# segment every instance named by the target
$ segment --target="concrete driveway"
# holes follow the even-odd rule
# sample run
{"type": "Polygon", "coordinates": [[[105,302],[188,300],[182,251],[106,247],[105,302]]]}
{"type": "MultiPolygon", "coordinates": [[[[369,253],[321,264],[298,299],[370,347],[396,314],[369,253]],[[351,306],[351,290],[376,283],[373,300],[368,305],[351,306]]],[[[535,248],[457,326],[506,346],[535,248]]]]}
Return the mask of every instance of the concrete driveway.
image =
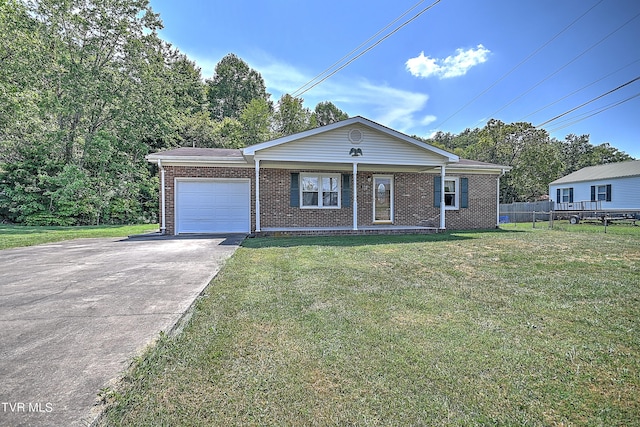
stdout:
{"type": "Polygon", "coordinates": [[[132,359],[157,338],[160,331],[170,332],[227,259],[244,239],[243,235],[183,238],[85,239],[0,251],[0,426],[83,426],[92,422],[99,413],[100,408],[95,406],[97,393],[127,368],[132,359]]]}

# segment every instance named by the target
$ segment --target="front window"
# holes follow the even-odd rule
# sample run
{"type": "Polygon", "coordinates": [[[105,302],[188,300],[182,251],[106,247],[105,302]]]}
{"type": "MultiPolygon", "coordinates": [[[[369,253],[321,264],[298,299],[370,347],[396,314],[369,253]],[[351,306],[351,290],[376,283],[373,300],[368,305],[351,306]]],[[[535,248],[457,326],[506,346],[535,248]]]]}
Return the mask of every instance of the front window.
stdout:
{"type": "Polygon", "coordinates": [[[339,208],[340,199],[339,195],[340,191],[339,185],[340,175],[318,174],[304,174],[301,178],[301,199],[303,208],[339,208]]]}
{"type": "Polygon", "coordinates": [[[606,185],[596,186],[596,200],[599,201],[606,201],[607,199],[607,187],[606,185]]]}
{"type": "Polygon", "coordinates": [[[448,209],[458,209],[459,205],[459,201],[458,182],[457,178],[455,179],[445,179],[444,186],[444,193],[445,207],[448,209]]]}
{"type": "Polygon", "coordinates": [[[563,203],[568,203],[573,202],[571,199],[571,189],[569,188],[563,188],[561,189],[560,190],[560,202],[563,203]]]}

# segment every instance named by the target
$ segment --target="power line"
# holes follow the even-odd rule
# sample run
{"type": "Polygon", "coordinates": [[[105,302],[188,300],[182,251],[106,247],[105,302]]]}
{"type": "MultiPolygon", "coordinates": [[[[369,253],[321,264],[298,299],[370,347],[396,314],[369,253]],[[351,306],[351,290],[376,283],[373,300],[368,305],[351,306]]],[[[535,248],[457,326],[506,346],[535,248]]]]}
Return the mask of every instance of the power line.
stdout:
{"type": "Polygon", "coordinates": [[[292,93],[291,95],[295,97],[298,96],[298,93],[314,82],[332,69],[357,51],[386,30],[421,4],[425,0],[421,0],[413,6],[407,10],[384,27],[348,53],[342,57],[302,86],[292,93]]]}
{"type": "MultiPolygon", "coordinates": [[[[551,129],[554,131],[564,128],[581,121],[594,115],[612,108],[627,100],[621,101],[615,101],[605,105],[584,112],[575,116],[563,119],[554,124],[555,128],[551,129]]],[[[635,97],[638,95],[633,95],[631,99],[635,97]]]]}
{"type": "Polygon", "coordinates": [[[437,0],[406,21],[363,51],[324,77],[313,84],[309,86],[309,82],[302,87],[308,86],[308,87],[301,91],[299,89],[296,96],[300,96],[323,82],[334,75],[377,46],[404,27],[432,8],[442,0],[437,0]]]}
{"type": "Polygon", "coordinates": [[[590,83],[566,95],[551,103],[546,105],[531,113],[525,116],[518,120],[518,122],[522,122],[527,118],[536,114],[556,104],[561,101],[570,97],[595,84],[620,71],[638,62],[640,62],[640,58],[602,77],[597,80],[590,83]]]}
{"type": "Polygon", "coordinates": [[[594,5],[574,20],[568,25],[546,42],[538,48],[510,70],[502,76],[487,88],[473,98],[435,127],[439,128],[478,99],[485,94],[511,74],[522,65],[532,58],[575,24],[597,6],[605,0],[600,0],[594,5]]]}
{"type": "Polygon", "coordinates": [[[490,114],[490,117],[494,117],[498,113],[506,108],[512,104],[555,75],[583,56],[591,50],[603,42],[624,27],[637,18],[640,14],[640,12],[631,18],[623,24],[591,46],[578,55],[558,69],[544,78],[526,91],[521,94],[496,111],[490,114]]]}
{"type": "Polygon", "coordinates": [[[591,110],[590,112],[582,114],[583,117],[579,118],[575,118],[575,120],[553,129],[547,132],[552,133],[562,129],[566,128],[586,119],[618,106],[635,98],[640,97],[640,93],[636,94],[631,96],[627,98],[622,100],[594,110],[591,110]],[[587,114],[591,112],[593,114],[587,114]]]}
{"type": "Polygon", "coordinates": [[[572,112],[608,95],[629,85],[639,80],[640,80],[640,76],[639,76],[623,84],[600,95],[563,113],[552,118],[534,127],[541,127],[562,117],[571,113],[572,112]]]}

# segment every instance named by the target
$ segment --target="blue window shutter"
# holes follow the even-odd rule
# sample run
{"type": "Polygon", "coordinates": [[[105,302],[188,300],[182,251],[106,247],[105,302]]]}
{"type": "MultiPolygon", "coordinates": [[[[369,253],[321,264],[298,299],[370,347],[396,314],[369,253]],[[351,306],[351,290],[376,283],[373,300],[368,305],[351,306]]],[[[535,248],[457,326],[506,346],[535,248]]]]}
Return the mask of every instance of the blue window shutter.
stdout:
{"type": "Polygon", "coordinates": [[[434,177],[434,207],[440,207],[441,197],[441,176],[438,176],[434,177]]]}
{"type": "Polygon", "coordinates": [[[468,178],[460,178],[460,208],[468,208],[468,178]]]}
{"type": "Polygon", "coordinates": [[[299,207],[300,205],[299,177],[299,173],[291,173],[290,199],[290,207],[299,207]]]}
{"type": "Polygon", "coordinates": [[[557,192],[556,203],[560,203],[562,202],[561,197],[561,191],[558,187],[557,192]]]}
{"type": "Polygon", "coordinates": [[[591,191],[591,201],[595,201],[597,200],[596,195],[596,186],[592,186],[590,187],[591,191]]]}
{"type": "Polygon", "coordinates": [[[569,202],[572,203],[573,203],[574,193],[573,188],[569,188],[569,202]]]}
{"type": "Polygon", "coordinates": [[[611,202],[612,200],[612,186],[613,185],[610,184],[606,185],[606,200],[607,202],[611,202]]]}
{"type": "Polygon", "coordinates": [[[342,174],[342,189],[341,202],[341,206],[346,208],[351,207],[351,174],[342,174]]]}

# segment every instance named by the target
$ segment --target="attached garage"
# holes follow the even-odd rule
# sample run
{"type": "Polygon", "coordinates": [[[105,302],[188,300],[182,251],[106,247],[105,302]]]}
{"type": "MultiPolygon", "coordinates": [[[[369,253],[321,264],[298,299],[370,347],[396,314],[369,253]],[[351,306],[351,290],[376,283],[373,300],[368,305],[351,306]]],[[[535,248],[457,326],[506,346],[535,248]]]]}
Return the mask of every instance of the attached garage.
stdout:
{"type": "Polygon", "coordinates": [[[250,216],[251,208],[251,185],[249,179],[176,179],[175,194],[175,226],[176,234],[187,233],[249,233],[251,226],[250,216]]]}

